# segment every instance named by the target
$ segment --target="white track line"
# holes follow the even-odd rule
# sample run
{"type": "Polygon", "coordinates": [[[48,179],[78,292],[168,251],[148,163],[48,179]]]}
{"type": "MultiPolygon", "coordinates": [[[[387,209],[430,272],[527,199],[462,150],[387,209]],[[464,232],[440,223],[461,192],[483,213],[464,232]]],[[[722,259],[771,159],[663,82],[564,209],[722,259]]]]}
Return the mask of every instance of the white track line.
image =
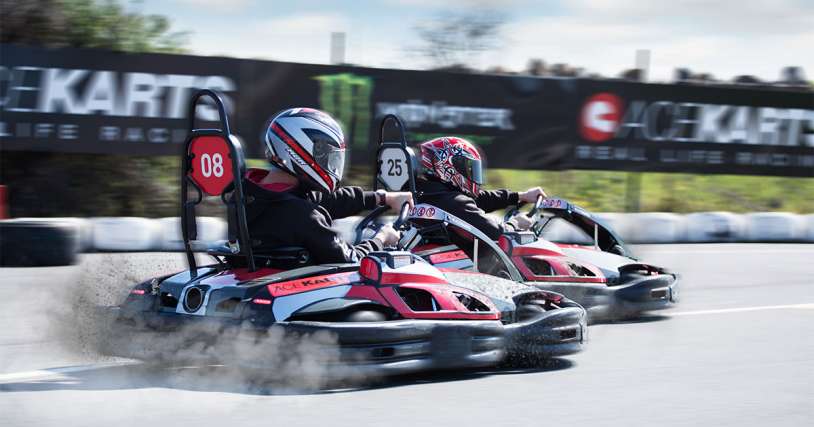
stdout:
{"type": "Polygon", "coordinates": [[[634,248],[634,252],[640,252],[644,254],[689,254],[693,255],[698,254],[723,254],[735,256],[749,254],[808,254],[814,252],[814,248],[796,249],[746,249],[742,250],[712,249],[695,249],[691,248],[673,249],[634,248]]]}
{"type": "Polygon", "coordinates": [[[136,361],[122,361],[120,362],[114,362],[64,367],[13,373],[0,374],[0,384],[33,381],[48,379],[49,378],[62,376],[68,374],[83,372],[112,367],[126,366],[140,363],[136,361]]]}
{"type": "Polygon", "coordinates": [[[808,303],[806,304],[776,305],[768,306],[762,306],[746,307],[722,309],[703,310],[695,311],[681,311],[669,313],[664,313],[669,316],[687,316],[713,314],[721,314],[745,312],[755,311],[776,310],[799,309],[814,309],[814,303],[808,303]]]}

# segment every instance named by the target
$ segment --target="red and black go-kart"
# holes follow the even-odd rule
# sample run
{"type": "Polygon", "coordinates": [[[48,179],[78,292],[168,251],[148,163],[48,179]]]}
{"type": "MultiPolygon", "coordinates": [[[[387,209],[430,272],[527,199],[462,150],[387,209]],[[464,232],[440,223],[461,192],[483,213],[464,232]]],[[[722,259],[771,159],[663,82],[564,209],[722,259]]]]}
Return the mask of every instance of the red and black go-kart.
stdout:
{"type": "MultiPolygon", "coordinates": [[[[583,308],[577,303],[560,294],[528,286],[522,283],[522,277],[505,254],[499,253],[489,257],[482,253],[477,259],[489,260],[489,265],[466,269],[457,268],[447,263],[439,269],[449,283],[489,295],[504,314],[502,318],[512,336],[524,335],[525,348],[536,348],[533,353],[538,356],[554,356],[570,354],[581,350],[587,329],[587,317],[583,308]],[[526,315],[534,313],[535,329],[527,328],[522,333],[517,326],[507,323],[513,311],[526,315]],[[527,301],[535,300],[547,310],[541,311],[539,306],[518,304],[522,297],[527,301]]],[[[379,134],[379,147],[377,151],[377,171],[373,185],[374,189],[384,188],[390,191],[406,189],[416,194],[414,172],[417,167],[415,156],[410,148],[406,146],[403,123],[395,115],[387,115],[382,121],[379,134]],[[400,142],[385,142],[385,132],[387,124],[391,122],[400,133],[400,142]]],[[[437,210],[431,207],[418,206],[407,214],[408,227],[404,227],[403,237],[399,243],[399,249],[410,249],[415,247],[435,226],[426,227],[424,215],[432,217],[437,210]]],[[[356,225],[356,243],[376,233],[383,219],[381,215],[386,208],[380,208],[373,211],[356,225]]],[[[443,223],[447,230],[468,236],[470,241],[488,240],[480,231],[459,220],[455,224],[443,223]]],[[[424,260],[431,264],[446,256],[441,254],[424,260]]]]}
{"type": "MultiPolygon", "coordinates": [[[[611,320],[635,317],[645,312],[668,308],[678,301],[678,276],[660,267],[644,263],[630,256],[621,239],[592,214],[562,199],[544,199],[540,197],[527,215],[535,221],[531,231],[505,233],[496,243],[470,224],[435,206],[419,204],[410,212],[409,219],[415,226],[418,234],[408,248],[438,268],[483,272],[527,284],[542,290],[554,291],[577,302],[587,310],[590,321],[611,320]],[[584,245],[554,243],[541,238],[541,233],[554,219],[568,222],[592,240],[594,244],[584,245]]],[[[380,169],[373,184],[392,182],[388,189],[415,189],[414,180],[418,165],[402,134],[399,142],[386,142],[380,137],[380,169]],[[393,180],[402,171],[406,176],[393,180]],[[408,167],[397,167],[402,160],[408,167]]],[[[505,221],[519,212],[516,208],[506,213],[505,221]]],[[[362,223],[357,228],[357,235],[366,224],[362,223]]],[[[382,124],[382,131],[389,118],[385,118],[382,124]]]]}
{"type": "MultiPolygon", "coordinates": [[[[539,198],[527,214],[534,221],[530,231],[501,235],[498,245],[512,258],[528,284],[532,283],[541,288],[560,292],[581,303],[587,309],[591,320],[610,320],[636,317],[644,313],[670,308],[679,301],[679,284],[678,275],[664,268],[635,259],[618,236],[600,219],[586,210],[563,199],[552,198],[546,199],[539,198]],[[581,235],[583,244],[571,243],[554,243],[541,237],[545,230],[557,221],[565,221],[581,235]]],[[[515,209],[506,213],[505,220],[519,212],[515,209]]]]}
{"type": "MultiPolygon", "coordinates": [[[[172,359],[213,361],[260,369],[270,356],[284,354],[297,340],[320,336],[311,352],[327,351],[336,356],[323,358],[340,372],[358,372],[381,375],[398,374],[440,368],[463,368],[495,365],[506,357],[542,357],[574,353],[581,348],[585,329],[583,308],[557,295],[521,285],[503,286],[500,279],[480,274],[459,274],[462,283],[477,282],[478,286],[463,286],[421,258],[397,247],[368,255],[356,264],[313,265],[303,248],[281,248],[261,253],[253,250],[246,222],[245,201],[240,177],[246,175],[241,143],[231,132],[221,99],[213,91],[203,90],[193,97],[189,111],[190,131],[184,149],[182,168],[182,233],[189,267],[187,271],[146,281],[134,287],[121,305],[107,308],[110,326],[104,348],[107,354],[146,360],[172,359]],[[190,245],[196,238],[195,208],[205,195],[219,197],[227,206],[229,241],[207,253],[216,259],[212,265],[198,266],[190,245]],[[195,129],[194,112],[201,97],[212,98],[220,113],[220,129],[195,129]],[[550,329],[551,323],[562,317],[583,319],[560,328],[550,329]]],[[[393,225],[399,229],[408,228],[406,205],[393,225]]],[[[378,209],[368,217],[375,218],[384,211],[378,209]]]]}

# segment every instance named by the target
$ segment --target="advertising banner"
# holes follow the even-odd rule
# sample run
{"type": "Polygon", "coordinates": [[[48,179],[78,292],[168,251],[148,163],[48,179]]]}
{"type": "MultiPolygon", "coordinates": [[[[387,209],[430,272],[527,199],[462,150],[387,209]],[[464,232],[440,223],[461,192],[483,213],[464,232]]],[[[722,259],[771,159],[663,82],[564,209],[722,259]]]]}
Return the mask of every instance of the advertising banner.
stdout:
{"type": "MultiPolygon", "coordinates": [[[[177,155],[186,136],[188,100],[195,89],[206,87],[221,91],[228,106],[241,103],[238,95],[239,63],[232,60],[202,57],[156,54],[132,54],[80,49],[42,49],[3,45],[0,67],[0,148],[8,150],[44,151],[150,155],[177,155]]],[[[217,111],[205,106],[198,110],[198,118],[203,121],[216,119],[217,111]]],[[[232,108],[232,122],[239,124],[241,120],[240,109],[232,108]]]]}
{"type": "Polygon", "coordinates": [[[573,107],[566,104],[575,98],[576,88],[573,80],[507,77],[467,74],[256,62],[252,65],[250,90],[242,92],[241,98],[251,106],[252,122],[259,124],[258,133],[267,119],[279,110],[293,106],[315,106],[331,114],[342,124],[354,164],[365,164],[373,159],[381,119],[388,114],[397,114],[405,124],[410,142],[415,143],[438,136],[455,135],[470,139],[483,149],[490,166],[529,168],[562,168],[570,152],[566,138],[571,134],[567,125],[573,107]]]}
{"type": "MultiPolygon", "coordinates": [[[[213,88],[223,94],[233,131],[242,138],[250,157],[263,156],[262,131],[273,114],[291,107],[313,107],[327,111],[343,125],[352,164],[367,165],[372,161],[380,119],[394,113],[405,122],[411,144],[445,134],[468,138],[483,149],[488,167],[547,170],[585,169],[814,176],[814,92],[800,90],[645,84],[618,81],[398,70],[160,54],[132,54],[86,49],[50,49],[3,45],[0,57],[0,150],[71,152],[141,155],[178,155],[188,127],[187,112],[189,96],[198,88],[213,88]]],[[[204,104],[195,114],[199,126],[215,126],[216,110],[204,104]]]]}
{"type": "Polygon", "coordinates": [[[578,109],[575,115],[576,129],[570,168],[649,171],[801,176],[814,176],[814,92],[778,88],[774,89],[739,88],[690,85],[664,85],[621,82],[580,80],[578,109]]]}

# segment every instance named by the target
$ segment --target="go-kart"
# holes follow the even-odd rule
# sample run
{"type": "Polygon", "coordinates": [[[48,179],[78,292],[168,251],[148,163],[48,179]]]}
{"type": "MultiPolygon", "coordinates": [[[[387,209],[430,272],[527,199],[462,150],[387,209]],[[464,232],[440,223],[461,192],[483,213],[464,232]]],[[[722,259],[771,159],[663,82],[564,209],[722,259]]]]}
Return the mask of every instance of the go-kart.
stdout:
{"type": "MultiPolygon", "coordinates": [[[[189,112],[189,135],[184,146],[182,165],[182,233],[189,269],[173,275],[151,279],[135,286],[119,306],[105,308],[110,326],[104,346],[106,354],[148,360],[203,360],[261,369],[271,355],[283,355],[306,339],[317,343],[308,352],[329,352],[335,356],[321,359],[332,366],[325,368],[340,375],[356,373],[381,375],[398,374],[442,368],[470,368],[496,365],[505,358],[544,357],[573,353],[581,348],[585,330],[585,313],[581,307],[557,294],[519,285],[514,289],[499,285],[500,279],[481,274],[453,274],[452,278],[421,258],[399,247],[369,254],[358,263],[314,265],[306,248],[287,247],[261,252],[254,250],[247,225],[242,180],[246,169],[240,141],[231,133],[223,104],[217,94],[206,89],[193,96],[189,112]],[[197,236],[195,208],[207,196],[218,197],[227,207],[229,240],[208,250],[215,262],[200,267],[191,247],[197,236]],[[210,98],[220,111],[220,129],[197,129],[194,120],[195,107],[202,98],[210,98]]],[[[407,218],[409,207],[404,205],[393,225],[411,235],[407,218]]],[[[375,219],[384,212],[381,208],[368,216],[375,219]]]]}
{"type": "MultiPolygon", "coordinates": [[[[560,292],[579,302],[587,309],[591,320],[611,320],[637,317],[644,313],[669,308],[679,301],[679,285],[678,276],[664,268],[643,262],[635,258],[619,237],[601,220],[589,212],[563,199],[551,198],[547,199],[539,198],[527,214],[534,221],[531,230],[524,232],[506,233],[497,243],[511,257],[526,281],[540,288],[560,292]],[[584,244],[570,243],[553,243],[541,237],[549,226],[561,220],[582,234],[584,244]]],[[[507,212],[505,220],[518,213],[518,208],[507,212]]]]}
{"type": "MultiPolygon", "coordinates": [[[[448,283],[488,295],[503,314],[501,319],[513,344],[517,338],[524,342],[520,347],[527,349],[526,355],[540,357],[560,356],[574,353],[581,350],[587,329],[584,309],[575,302],[557,293],[538,289],[522,284],[522,277],[505,254],[497,253],[492,257],[487,257],[493,264],[492,268],[456,269],[446,265],[439,269],[448,283]],[[516,319],[521,319],[530,313],[535,313],[536,328],[532,329],[516,323],[516,319]],[[518,301],[534,301],[544,303],[545,313],[534,304],[518,304],[518,301]],[[515,274],[490,274],[492,270],[500,270],[500,264],[515,274]]],[[[406,187],[415,194],[414,171],[416,167],[415,156],[405,143],[404,125],[395,115],[387,115],[380,126],[376,181],[372,184],[375,191],[381,188],[391,191],[397,191],[406,187]],[[388,123],[392,123],[400,131],[401,142],[385,142],[385,130],[388,123]]],[[[403,235],[397,246],[398,250],[411,250],[430,230],[422,224],[423,215],[431,215],[434,209],[424,210],[417,206],[404,213],[406,217],[397,219],[402,226],[403,235]]],[[[356,226],[356,243],[376,234],[382,223],[382,215],[387,208],[378,208],[362,219],[356,226]]],[[[459,220],[451,227],[460,226],[462,234],[471,231],[473,239],[488,240],[482,233],[459,220]]],[[[426,259],[418,256],[430,265],[437,260],[436,256],[426,259]]]]}
{"type": "MultiPolygon", "coordinates": [[[[442,270],[478,271],[521,282],[539,289],[557,292],[585,307],[589,315],[589,321],[612,320],[635,317],[645,312],[668,308],[678,301],[678,276],[662,268],[641,262],[632,257],[620,238],[591,213],[563,199],[544,199],[540,197],[527,214],[534,224],[529,231],[507,232],[496,243],[474,227],[459,218],[432,205],[418,203],[407,218],[415,224],[418,235],[408,249],[442,270]],[[565,221],[585,233],[594,243],[588,245],[553,243],[540,236],[554,220],[565,221]]],[[[394,181],[392,189],[415,189],[415,174],[419,166],[403,135],[400,141],[385,143],[380,136],[380,152],[389,153],[379,157],[380,168],[374,182],[394,181]],[[389,167],[399,150],[405,154],[398,154],[409,167],[403,168],[406,177],[396,180],[391,175],[400,169],[389,167]]],[[[520,212],[518,207],[507,211],[504,222],[520,212]]],[[[414,192],[416,200],[420,200],[420,195],[414,192]]]]}

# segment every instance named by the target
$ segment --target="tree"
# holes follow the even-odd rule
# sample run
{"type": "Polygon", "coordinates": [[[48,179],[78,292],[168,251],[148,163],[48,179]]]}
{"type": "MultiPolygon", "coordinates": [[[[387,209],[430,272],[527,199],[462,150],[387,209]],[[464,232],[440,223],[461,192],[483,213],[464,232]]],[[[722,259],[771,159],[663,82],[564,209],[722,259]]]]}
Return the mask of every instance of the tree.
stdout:
{"type": "Polygon", "coordinates": [[[136,52],[180,52],[185,41],[186,33],[170,31],[170,22],[166,17],[158,15],[144,15],[140,13],[127,11],[117,0],[0,0],[0,11],[3,17],[3,23],[0,27],[0,42],[59,47],[100,48],[119,51],[136,52]]]}
{"type": "Polygon", "coordinates": [[[441,14],[435,19],[420,25],[415,28],[422,43],[417,51],[431,61],[433,68],[452,69],[472,68],[472,58],[481,53],[498,47],[499,31],[505,20],[504,15],[494,11],[482,10],[472,10],[456,14],[449,13],[441,14]]]}
{"type": "Polygon", "coordinates": [[[62,6],[61,0],[0,0],[0,16],[2,16],[2,24],[0,24],[0,42],[5,43],[32,44],[52,47],[57,46],[62,42],[66,24],[66,19],[62,6]]]}

